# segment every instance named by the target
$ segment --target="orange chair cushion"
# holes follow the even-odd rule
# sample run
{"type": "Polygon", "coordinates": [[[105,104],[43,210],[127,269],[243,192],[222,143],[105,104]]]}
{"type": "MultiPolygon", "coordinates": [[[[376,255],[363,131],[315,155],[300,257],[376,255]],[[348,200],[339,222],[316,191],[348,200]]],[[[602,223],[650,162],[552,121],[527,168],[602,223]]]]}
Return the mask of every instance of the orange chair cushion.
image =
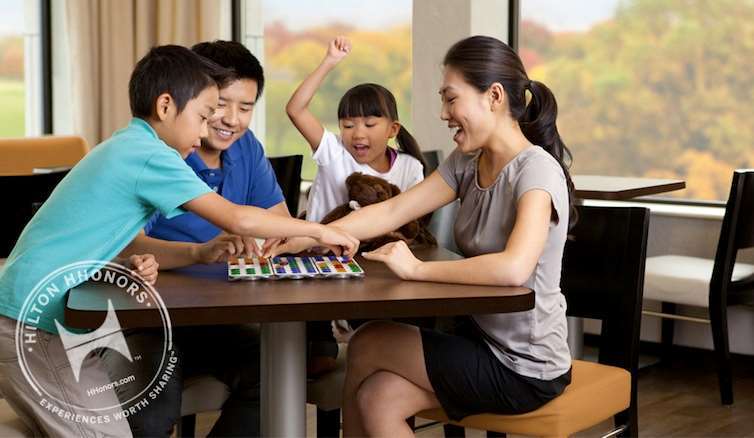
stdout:
{"type": "Polygon", "coordinates": [[[33,174],[35,168],[73,167],[85,156],[89,149],[84,139],[76,136],[45,136],[41,137],[19,138],[10,138],[0,139],[0,155],[2,159],[0,163],[0,176],[27,175],[33,174]]]}
{"type": "Polygon", "coordinates": [[[470,416],[457,423],[449,421],[442,409],[433,409],[420,412],[417,416],[442,422],[455,424],[476,429],[534,436],[567,436],[597,424],[628,408],[630,403],[631,385],[631,374],[624,369],[591,362],[574,360],[572,366],[572,381],[562,394],[535,411],[518,415],[506,415],[482,414],[470,416]]]}

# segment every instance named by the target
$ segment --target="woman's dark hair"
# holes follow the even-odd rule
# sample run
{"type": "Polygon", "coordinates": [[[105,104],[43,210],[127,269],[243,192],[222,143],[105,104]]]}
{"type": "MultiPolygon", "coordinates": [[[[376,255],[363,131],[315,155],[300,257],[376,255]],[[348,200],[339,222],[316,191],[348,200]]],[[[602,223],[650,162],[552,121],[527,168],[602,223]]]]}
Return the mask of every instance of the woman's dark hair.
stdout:
{"type": "Polygon", "coordinates": [[[152,116],[156,99],[163,93],[168,93],[174,99],[178,114],[182,112],[188,102],[196,97],[205,89],[211,86],[223,87],[231,71],[222,67],[182,46],[173,45],[155,46],[142,58],[137,63],[131,75],[129,83],[129,97],[131,112],[134,117],[147,118],[152,116]]]}
{"type": "Polygon", "coordinates": [[[577,222],[577,215],[574,202],[574,186],[568,169],[572,162],[572,154],[562,140],[556,126],[557,104],[554,96],[550,89],[541,82],[530,80],[518,55],[506,44],[494,38],[485,36],[473,36],[455,43],[447,52],[443,64],[458,71],[468,83],[481,92],[487,91],[493,83],[500,83],[504,89],[509,103],[509,110],[513,118],[518,121],[522,132],[531,143],[540,146],[553,156],[562,167],[567,183],[569,194],[569,229],[577,222]],[[526,90],[531,92],[531,98],[527,105],[526,90]]]}
{"type": "MultiPolygon", "coordinates": [[[[340,100],[337,113],[338,119],[357,117],[385,117],[394,122],[399,121],[396,101],[392,93],[381,85],[370,83],[364,83],[356,86],[348,90],[340,100]]],[[[396,137],[397,142],[400,150],[417,159],[422,165],[426,172],[426,164],[418,144],[412,135],[401,125],[396,137]]]]}
{"type": "Polygon", "coordinates": [[[191,47],[192,51],[212,61],[221,66],[232,70],[228,82],[243,79],[249,79],[257,82],[257,92],[256,99],[259,99],[264,89],[265,81],[263,69],[259,61],[242,43],[232,41],[215,40],[217,41],[199,43],[191,47]]]}

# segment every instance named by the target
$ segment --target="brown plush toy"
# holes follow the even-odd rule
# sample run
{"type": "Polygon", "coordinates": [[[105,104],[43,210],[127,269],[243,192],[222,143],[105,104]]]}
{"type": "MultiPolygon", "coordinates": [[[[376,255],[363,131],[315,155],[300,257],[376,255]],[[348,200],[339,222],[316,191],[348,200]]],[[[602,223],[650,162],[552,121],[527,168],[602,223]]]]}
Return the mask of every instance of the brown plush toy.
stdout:
{"type": "MultiPolygon", "coordinates": [[[[359,172],[355,172],[346,179],[346,185],[349,196],[349,202],[336,207],[322,219],[321,223],[326,224],[341,218],[360,208],[383,201],[398,195],[401,191],[398,187],[378,177],[363,174],[359,172]]],[[[414,246],[421,245],[436,246],[436,241],[432,235],[423,225],[424,221],[414,220],[404,225],[397,230],[382,236],[360,242],[360,251],[370,251],[392,241],[403,240],[414,246]]]]}

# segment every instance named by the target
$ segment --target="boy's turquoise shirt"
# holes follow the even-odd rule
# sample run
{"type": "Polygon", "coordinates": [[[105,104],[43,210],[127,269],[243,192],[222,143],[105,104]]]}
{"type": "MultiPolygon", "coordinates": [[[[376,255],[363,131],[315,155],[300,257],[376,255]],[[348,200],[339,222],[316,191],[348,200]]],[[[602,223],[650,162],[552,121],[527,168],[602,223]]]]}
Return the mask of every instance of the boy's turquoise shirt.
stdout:
{"type": "MultiPolygon", "coordinates": [[[[110,138],[97,146],[68,173],[23,231],[0,274],[0,314],[18,320],[23,303],[39,281],[57,269],[72,263],[90,260],[112,260],[130,243],[156,211],[169,218],[186,212],[180,208],[184,203],[212,191],[183,160],[177,151],[162,141],[148,123],[141,119],[133,118],[127,127],[118,131],[110,138]]],[[[54,320],[64,324],[64,307],[67,294],[62,291],[52,298],[37,326],[48,332],[57,333],[54,320]]]]}

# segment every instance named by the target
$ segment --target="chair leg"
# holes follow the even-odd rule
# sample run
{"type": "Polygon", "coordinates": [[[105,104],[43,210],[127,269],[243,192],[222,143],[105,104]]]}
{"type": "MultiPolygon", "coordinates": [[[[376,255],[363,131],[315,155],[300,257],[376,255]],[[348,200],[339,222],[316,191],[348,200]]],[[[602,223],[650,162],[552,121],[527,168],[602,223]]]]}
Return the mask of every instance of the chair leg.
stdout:
{"type": "Polygon", "coordinates": [[[327,411],[317,408],[316,414],[317,418],[316,422],[317,436],[319,438],[337,438],[340,436],[341,416],[341,409],[335,409],[327,411]]]}
{"type": "Polygon", "coordinates": [[[191,415],[183,416],[180,421],[177,431],[176,435],[181,438],[194,438],[196,434],[196,414],[191,415]]]}
{"type": "Polygon", "coordinates": [[[444,438],[465,438],[465,428],[457,425],[451,424],[444,424],[444,438]]]}
{"type": "MultiPolygon", "coordinates": [[[[672,360],[672,355],[674,336],[675,319],[663,318],[661,321],[661,361],[667,364],[672,360]]],[[[661,302],[661,312],[667,314],[676,314],[676,303],[661,302]]]]}
{"type": "Polygon", "coordinates": [[[614,424],[616,428],[626,425],[626,429],[619,434],[618,437],[623,438],[629,438],[638,437],[638,411],[635,403],[626,410],[615,415],[614,420],[614,424]]]}
{"type": "Polygon", "coordinates": [[[729,349],[727,318],[727,307],[717,303],[710,302],[710,320],[712,331],[715,354],[717,362],[721,401],[723,405],[728,405],[733,404],[732,371],[732,367],[729,349]]]}

